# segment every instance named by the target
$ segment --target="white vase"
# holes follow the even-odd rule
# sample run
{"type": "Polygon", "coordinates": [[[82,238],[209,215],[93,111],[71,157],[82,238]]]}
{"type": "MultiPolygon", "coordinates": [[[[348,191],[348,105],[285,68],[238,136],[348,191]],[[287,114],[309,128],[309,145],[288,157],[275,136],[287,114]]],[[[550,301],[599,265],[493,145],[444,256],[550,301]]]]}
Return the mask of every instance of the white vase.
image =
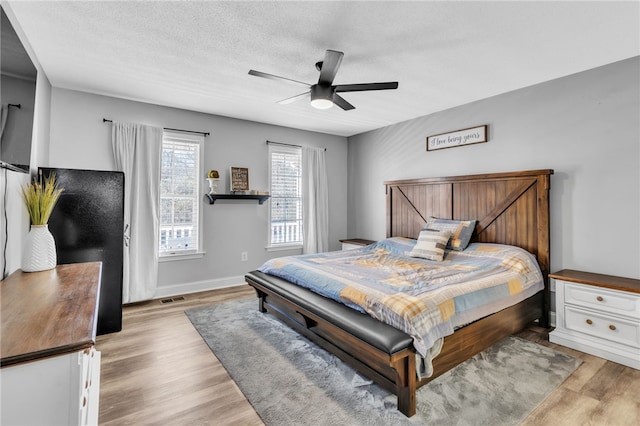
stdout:
{"type": "Polygon", "coordinates": [[[207,178],[207,182],[208,180],[210,191],[209,189],[209,194],[216,194],[218,185],[220,179],[218,178],[207,178]]]}
{"type": "Polygon", "coordinates": [[[26,272],[34,272],[47,270],[55,268],[57,262],[55,242],[53,236],[49,230],[48,225],[32,225],[25,241],[22,260],[22,270],[26,272]]]}

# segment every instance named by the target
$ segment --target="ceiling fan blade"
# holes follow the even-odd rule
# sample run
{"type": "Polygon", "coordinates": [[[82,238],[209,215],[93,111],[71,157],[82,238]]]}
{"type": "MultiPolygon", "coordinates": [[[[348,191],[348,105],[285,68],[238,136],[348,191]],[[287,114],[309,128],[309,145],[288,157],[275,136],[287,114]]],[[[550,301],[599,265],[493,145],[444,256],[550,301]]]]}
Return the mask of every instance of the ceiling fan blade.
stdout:
{"type": "Polygon", "coordinates": [[[331,86],[339,68],[343,57],[344,56],[343,52],[336,51],[332,50],[326,50],[325,57],[322,63],[318,84],[331,86]]]}
{"type": "Polygon", "coordinates": [[[335,105],[337,105],[341,108],[346,111],[355,109],[355,107],[345,100],[345,99],[338,95],[334,93],[333,97],[333,101],[335,105]]]}
{"type": "Polygon", "coordinates": [[[299,85],[306,87],[304,88],[309,88],[311,84],[309,84],[295,80],[266,73],[254,70],[250,70],[249,75],[266,78],[269,79],[278,81],[282,80],[298,84],[299,85]]]}
{"type": "Polygon", "coordinates": [[[279,104],[289,104],[304,98],[308,98],[310,92],[308,91],[282,100],[277,102],[279,104]]]}
{"type": "Polygon", "coordinates": [[[398,89],[398,82],[385,82],[383,83],[373,83],[355,84],[339,85],[335,86],[335,92],[347,92],[364,91],[379,90],[398,89]]]}

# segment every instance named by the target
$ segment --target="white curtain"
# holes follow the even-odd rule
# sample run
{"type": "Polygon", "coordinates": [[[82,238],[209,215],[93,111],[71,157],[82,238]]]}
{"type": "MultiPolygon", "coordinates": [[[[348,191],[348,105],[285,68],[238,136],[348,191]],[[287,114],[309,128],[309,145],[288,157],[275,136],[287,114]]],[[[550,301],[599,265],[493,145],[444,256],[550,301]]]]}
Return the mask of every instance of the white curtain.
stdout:
{"type": "Polygon", "coordinates": [[[10,107],[7,105],[4,105],[0,106],[0,140],[2,139],[2,135],[3,135],[6,124],[7,118],[8,120],[9,111],[10,107]]]}
{"type": "Polygon", "coordinates": [[[157,287],[158,269],[159,185],[163,129],[131,123],[121,123],[113,121],[112,126],[112,144],[116,168],[125,173],[125,189],[124,220],[125,228],[123,270],[123,303],[129,303],[153,298],[157,287]]]}
{"type": "Polygon", "coordinates": [[[302,183],[304,236],[303,253],[316,253],[328,251],[328,217],[329,213],[328,204],[328,189],[325,156],[325,150],[322,148],[316,148],[302,147],[302,183]]]}

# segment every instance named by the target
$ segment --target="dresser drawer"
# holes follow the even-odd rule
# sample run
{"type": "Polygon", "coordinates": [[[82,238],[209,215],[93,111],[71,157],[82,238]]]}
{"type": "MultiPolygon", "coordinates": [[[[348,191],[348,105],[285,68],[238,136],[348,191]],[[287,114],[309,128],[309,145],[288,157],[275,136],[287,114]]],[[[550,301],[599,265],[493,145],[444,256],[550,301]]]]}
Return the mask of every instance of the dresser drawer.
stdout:
{"type": "Polygon", "coordinates": [[[362,248],[364,246],[359,245],[346,243],[342,243],[342,250],[349,250],[362,248]]]}
{"type": "Polygon", "coordinates": [[[640,296],[636,294],[606,289],[597,287],[564,282],[564,303],[570,304],[626,316],[640,320],[640,296]]]}
{"type": "Polygon", "coordinates": [[[572,307],[566,305],[564,310],[565,318],[565,328],[590,335],[596,337],[635,347],[640,348],[640,321],[630,321],[604,314],[572,307]]]}

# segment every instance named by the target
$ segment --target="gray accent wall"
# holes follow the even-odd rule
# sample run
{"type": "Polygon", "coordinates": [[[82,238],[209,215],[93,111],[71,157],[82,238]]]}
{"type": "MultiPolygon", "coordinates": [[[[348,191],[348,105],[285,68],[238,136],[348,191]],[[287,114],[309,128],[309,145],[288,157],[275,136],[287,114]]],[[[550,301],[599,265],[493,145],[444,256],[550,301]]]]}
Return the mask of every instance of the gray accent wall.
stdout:
{"type": "MultiPolygon", "coordinates": [[[[330,249],[340,249],[339,239],[346,238],[347,208],[347,140],[343,137],[311,132],[224,117],[58,88],[53,88],[51,104],[51,137],[49,147],[49,167],[107,170],[114,170],[114,163],[111,145],[111,125],[103,122],[103,118],[158,126],[210,132],[204,143],[204,169],[217,169],[221,175],[219,192],[229,191],[229,167],[234,166],[249,168],[250,189],[268,190],[268,148],[265,140],[326,148],[330,201],[329,235],[330,249]]],[[[163,262],[159,266],[158,297],[244,283],[243,274],[256,268],[270,258],[292,254],[301,254],[301,250],[267,251],[268,213],[268,201],[263,206],[252,200],[232,201],[222,200],[211,206],[206,201],[203,207],[204,247],[206,254],[201,258],[163,262]],[[248,261],[241,261],[242,251],[248,252],[248,261]]],[[[202,195],[209,191],[202,175],[202,195]]]]}
{"type": "Polygon", "coordinates": [[[385,237],[385,191],[383,182],[387,180],[552,168],[555,172],[551,179],[551,270],[573,269],[640,279],[640,59],[636,57],[608,65],[439,112],[349,138],[349,177],[348,236],[377,240],[385,237]],[[488,123],[489,142],[426,152],[426,136],[477,126],[488,123]]]}

